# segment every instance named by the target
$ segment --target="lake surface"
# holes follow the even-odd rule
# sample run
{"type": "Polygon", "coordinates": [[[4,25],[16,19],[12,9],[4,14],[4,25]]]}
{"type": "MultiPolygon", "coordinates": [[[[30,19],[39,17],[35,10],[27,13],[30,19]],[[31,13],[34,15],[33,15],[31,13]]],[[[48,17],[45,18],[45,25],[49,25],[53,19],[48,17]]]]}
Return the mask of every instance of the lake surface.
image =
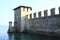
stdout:
{"type": "Polygon", "coordinates": [[[15,33],[9,34],[7,33],[8,27],[6,26],[0,26],[0,40],[60,40],[60,37],[50,37],[41,35],[33,34],[29,34],[19,33],[15,33]]]}

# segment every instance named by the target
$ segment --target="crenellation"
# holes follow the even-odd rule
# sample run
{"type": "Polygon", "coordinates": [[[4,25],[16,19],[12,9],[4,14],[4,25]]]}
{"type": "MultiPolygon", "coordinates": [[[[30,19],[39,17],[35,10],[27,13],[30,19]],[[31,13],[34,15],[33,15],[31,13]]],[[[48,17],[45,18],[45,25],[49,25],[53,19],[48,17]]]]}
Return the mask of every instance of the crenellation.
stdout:
{"type": "Polygon", "coordinates": [[[28,12],[32,9],[29,8],[27,8],[27,12],[28,12]]]}
{"type": "Polygon", "coordinates": [[[28,12],[27,10],[29,9],[25,8],[25,11],[28,12]]]}
{"type": "Polygon", "coordinates": [[[28,12],[28,8],[22,7],[21,8],[21,9],[24,13],[25,11],[28,12]]]}
{"type": "MultiPolygon", "coordinates": [[[[47,17],[47,18],[51,16],[53,16],[53,17],[55,16],[55,8],[51,8],[50,11],[49,10],[45,10],[43,12],[44,13],[44,17],[41,17],[42,16],[42,12],[41,11],[38,12],[38,18],[46,18],[47,17]],[[50,16],[48,14],[50,12],[51,14],[50,16]],[[49,11],[49,12],[48,12],[49,11]]],[[[37,18],[37,13],[36,12],[32,14],[34,18],[37,18]]],[[[33,19],[33,18],[30,18],[33,19]]],[[[59,14],[58,14],[59,15],[59,14]]]]}
{"type": "Polygon", "coordinates": [[[59,10],[59,16],[60,14],[60,7],[58,8],[59,10]]]}
{"type": "Polygon", "coordinates": [[[15,27],[12,26],[12,22],[10,20],[9,25],[8,33],[15,32],[15,27]]]}
{"type": "Polygon", "coordinates": [[[33,14],[34,18],[36,18],[36,13],[33,14]]]}
{"type": "Polygon", "coordinates": [[[12,22],[10,20],[9,24],[9,28],[13,27],[12,26],[12,22]]]}
{"type": "Polygon", "coordinates": [[[30,8],[27,8],[27,13],[29,10],[28,9],[30,8]]]}
{"type": "Polygon", "coordinates": [[[48,14],[48,10],[44,10],[44,17],[45,17],[49,16],[46,14],[48,14]]]}
{"type": "Polygon", "coordinates": [[[49,11],[51,12],[51,16],[55,16],[55,8],[53,8],[49,11]]]}
{"type": "Polygon", "coordinates": [[[41,11],[38,12],[38,16],[40,19],[41,15],[41,11]]]}
{"type": "Polygon", "coordinates": [[[25,10],[22,6],[21,8],[21,12],[23,12],[25,10]]]}

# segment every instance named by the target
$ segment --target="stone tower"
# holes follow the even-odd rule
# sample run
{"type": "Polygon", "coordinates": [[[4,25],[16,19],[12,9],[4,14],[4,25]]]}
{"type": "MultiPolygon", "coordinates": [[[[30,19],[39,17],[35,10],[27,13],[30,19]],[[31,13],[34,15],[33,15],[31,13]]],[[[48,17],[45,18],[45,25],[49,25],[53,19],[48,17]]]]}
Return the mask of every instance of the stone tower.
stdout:
{"type": "Polygon", "coordinates": [[[29,20],[29,15],[31,12],[32,8],[27,6],[19,6],[13,9],[14,11],[14,18],[15,16],[14,20],[15,18],[14,22],[15,20],[14,25],[16,32],[23,32],[26,25],[25,26],[26,22],[25,23],[26,19],[25,18],[27,15],[29,20]]]}

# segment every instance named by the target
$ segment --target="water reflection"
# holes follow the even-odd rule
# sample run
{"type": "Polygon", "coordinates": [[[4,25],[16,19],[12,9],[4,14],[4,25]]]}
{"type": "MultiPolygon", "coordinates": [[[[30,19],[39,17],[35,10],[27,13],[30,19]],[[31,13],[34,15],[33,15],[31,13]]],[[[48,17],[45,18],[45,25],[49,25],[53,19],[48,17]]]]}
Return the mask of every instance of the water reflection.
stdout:
{"type": "Polygon", "coordinates": [[[14,40],[14,34],[8,34],[9,38],[9,40],[14,40]]]}
{"type": "Polygon", "coordinates": [[[0,28],[0,40],[60,40],[60,37],[50,37],[42,35],[33,34],[29,34],[19,33],[13,33],[7,34],[8,27],[3,26],[1,27],[0,28]]]}
{"type": "Polygon", "coordinates": [[[12,34],[8,34],[9,36],[9,40],[60,40],[60,38],[58,37],[51,37],[39,35],[33,34],[27,34],[19,33],[16,33],[12,34]]]}

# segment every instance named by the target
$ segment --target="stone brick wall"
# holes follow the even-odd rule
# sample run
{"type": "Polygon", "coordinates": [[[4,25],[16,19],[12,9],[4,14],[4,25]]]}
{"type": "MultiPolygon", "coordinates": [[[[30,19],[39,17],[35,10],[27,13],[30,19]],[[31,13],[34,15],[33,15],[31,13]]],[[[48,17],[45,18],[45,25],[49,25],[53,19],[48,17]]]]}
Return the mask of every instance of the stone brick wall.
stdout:
{"type": "MultiPolygon", "coordinates": [[[[49,10],[45,10],[44,13],[44,17],[41,17],[41,10],[38,14],[38,18],[36,18],[36,14],[35,12],[33,16],[35,17],[33,18],[32,19],[32,14],[30,14],[30,19],[28,19],[29,21],[29,29],[28,30],[32,31],[36,31],[34,32],[39,31],[52,32],[56,32],[60,31],[60,14],[56,15],[55,14],[55,8],[53,8],[49,11],[51,12],[51,16],[49,16],[47,15],[48,11],[49,10]]],[[[26,23],[28,23],[27,21],[26,23]]],[[[60,12],[60,11],[59,10],[59,12],[60,12]]]]}
{"type": "Polygon", "coordinates": [[[14,11],[14,25],[16,32],[20,32],[21,26],[21,9],[20,8],[15,10],[14,11]]]}

